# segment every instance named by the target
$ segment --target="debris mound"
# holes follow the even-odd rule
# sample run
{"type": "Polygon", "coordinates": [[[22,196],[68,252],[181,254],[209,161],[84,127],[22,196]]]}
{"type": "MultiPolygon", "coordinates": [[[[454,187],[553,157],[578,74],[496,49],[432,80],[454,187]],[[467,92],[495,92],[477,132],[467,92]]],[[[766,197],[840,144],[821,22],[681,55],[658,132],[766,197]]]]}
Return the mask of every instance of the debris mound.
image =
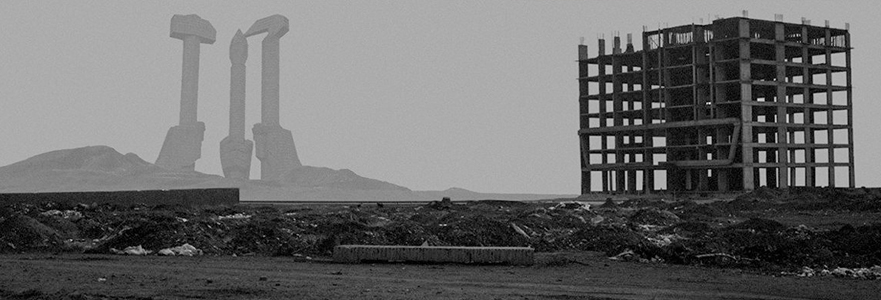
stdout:
{"type": "Polygon", "coordinates": [[[256,255],[305,258],[329,256],[337,245],[362,245],[499,246],[532,247],[537,252],[597,251],[618,259],[754,269],[796,275],[808,267],[816,274],[836,271],[852,278],[869,278],[867,271],[857,271],[881,264],[881,222],[874,222],[879,210],[872,210],[881,193],[865,189],[792,189],[787,192],[763,189],[734,200],[699,204],[690,200],[671,202],[647,199],[629,200],[619,205],[609,201],[597,210],[582,202],[526,202],[487,200],[454,204],[446,199],[422,205],[329,205],[261,207],[247,206],[210,206],[141,205],[26,203],[0,205],[0,253],[55,252],[119,253],[143,255],[256,255]]]}

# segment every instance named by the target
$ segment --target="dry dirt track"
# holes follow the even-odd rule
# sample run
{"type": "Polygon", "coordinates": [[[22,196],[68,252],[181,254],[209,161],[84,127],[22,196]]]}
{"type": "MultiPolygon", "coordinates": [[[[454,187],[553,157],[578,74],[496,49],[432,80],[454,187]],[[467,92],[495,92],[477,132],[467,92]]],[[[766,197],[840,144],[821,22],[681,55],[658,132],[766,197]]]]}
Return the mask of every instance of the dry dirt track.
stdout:
{"type": "Polygon", "coordinates": [[[0,256],[0,298],[21,299],[351,299],[877,299],[881,282],[831,278],[774,277],[731,270],[610,261],[598,253],[569,253],[563,259],[579,263],[558,264],[547,261],[561,261],[559,256],[538,256],[538,264],[530,267],[443,265],[377,264],[347,265],[322,262],[298,262],[288,257],[139,257],[67,254],[25,254],[0,256]]]}

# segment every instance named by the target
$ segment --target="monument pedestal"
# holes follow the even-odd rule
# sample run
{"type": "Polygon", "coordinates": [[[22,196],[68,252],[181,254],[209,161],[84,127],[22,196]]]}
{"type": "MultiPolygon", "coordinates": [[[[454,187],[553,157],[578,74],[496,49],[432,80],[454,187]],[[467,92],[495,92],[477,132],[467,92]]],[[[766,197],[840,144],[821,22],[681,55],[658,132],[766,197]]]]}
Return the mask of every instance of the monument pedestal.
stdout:
{"type": "Polygon", "coordinates": [[[203,122],[193,122],[195,123],[184,124],[172,127],[169,130],[160,152],[156,165],[169,169],[176,170],[185,170],[194,171],[195,161],[201,157],[201,146],[204,136],[205,126],[203,122]]]}
{"type": "Polygon", "coordinates": [[[284,174],[296,167],[302,166],[299,160],[293,140],[291,131],[287,130],[276,124],[266,125],[262,123],[258,123],[253,128],[253,134],[255,142],[256,157],[261,160],[261,180],[278,180],[284,174]]]}
{"type": "Polygon", "coordinates": [[[226,178],[248,180],[250,173],[251,158],[253,147],[253,141],[228,136],[221,141],[220,146],[220,157],[223,171],[226,178]]]}

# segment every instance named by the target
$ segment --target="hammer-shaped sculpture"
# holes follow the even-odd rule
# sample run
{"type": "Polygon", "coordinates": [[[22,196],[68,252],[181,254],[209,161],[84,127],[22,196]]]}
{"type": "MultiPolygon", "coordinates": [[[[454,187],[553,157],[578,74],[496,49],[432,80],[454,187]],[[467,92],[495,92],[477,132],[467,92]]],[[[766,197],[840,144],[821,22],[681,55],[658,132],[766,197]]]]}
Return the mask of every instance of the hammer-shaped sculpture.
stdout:
{"type": "Polygon", "coordinates": [[[222,167],[225,177],[235,179],[249,179],[251,158],[253,142],[245,139],[245,100],[246,68],[245,64],[248,54],[248,46],[247,41],[242,32],[238,30],[232,40],[230,46],[231,75],[230,90],[230,116],[229,135],[220,142],[220,155],[222,167]]]}
{"type": "Polygon", "coordinates": [[[216,36],[216,31],[210,23],[196,15],[173,15],[171,22],[170,37],[183,40],[183,50],[180,124],[169,129],[158,158],[156,164],[166,168],[178,170],[194,170],[195,163],[201,156],[201,145],[204,135],[205,123],[197,121],[198,80],[199,71],[200,43],[213,44],[216,36]]]}
{"type": "Polygon", "coordinates": [[[298,158],[291,132],[281,127],[279,121],[279,39],[289,31],[289,22],[286,17],[279,15],[272,15],[255,22],[244,35],[248,37],[263,33],[268,33],[262,42],[261,115],[261,123],[254,125],[253,132],[256,148],[256,157],[261,160],[261,180],[278,180],[286,173],[301,165],[298,158]]]}

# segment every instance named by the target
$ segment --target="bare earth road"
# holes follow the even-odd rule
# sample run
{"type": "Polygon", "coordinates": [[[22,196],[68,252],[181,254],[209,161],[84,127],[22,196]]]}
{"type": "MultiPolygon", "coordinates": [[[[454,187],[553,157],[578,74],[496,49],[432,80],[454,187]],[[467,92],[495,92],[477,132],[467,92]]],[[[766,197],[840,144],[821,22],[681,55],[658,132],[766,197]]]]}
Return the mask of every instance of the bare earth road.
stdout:
{"type": "Polygon", "coordinates": [[[149,256],[145,257],[67,254],[32,254],[0,255],[0,298],[19,299],[451,299],[878,299],[881,288],[881,281],[827,278],[776,277],[726,269],[610,261],[598,252],[538,255],[536,265],[527,267],[498,266],[386,264],[369,264],[351,265],[311,261],[297,261],[289,257],[165,257],[149,256]]]}

